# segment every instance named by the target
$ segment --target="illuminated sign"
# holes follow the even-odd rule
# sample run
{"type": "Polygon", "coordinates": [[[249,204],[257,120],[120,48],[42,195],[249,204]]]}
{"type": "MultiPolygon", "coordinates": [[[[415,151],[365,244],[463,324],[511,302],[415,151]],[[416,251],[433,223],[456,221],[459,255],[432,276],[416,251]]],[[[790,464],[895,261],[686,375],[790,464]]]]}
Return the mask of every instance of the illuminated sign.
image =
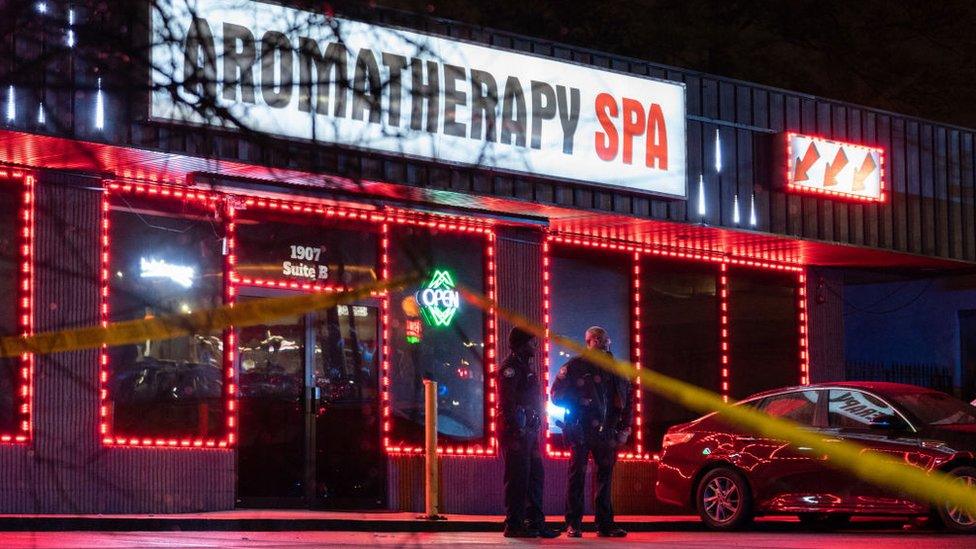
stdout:
{"type": "Polygon", "coordinates": [[[586,182],[686,198],[685,87],[681,83],[623,74],[593,67],[302,11],[271,3],[234,0],[160,0],[151,11],[153,86],[150,116],[155,119],[231,127],[243,120],[249,130],[394,154],[586,182]],[[206,115],[210,103],[228,116],[206,115]]]}
{"type": "Polygon", "coordinates": [[[140,277],[145,278],[163,278],[168,279],[184,288],[190,288],[192,285],[195,271],[193,267],[172,264],[168,263],[164,260],[150,259],[143,258],[140,258],[140,277]]]}
{"type": "Polygon", "coordinates": [[[455,288],[455,283],[449,271],[443,270],[436,270],[425,288],[416,292],[415,297],[421,308],[421,313],[429,325],[445,327],[450,325],[456,313],[460,307],[460,294],[455,288]]]}
{"type": "Polygon", "coordinates": [[[282,275],[286,277],[293,277],[307,279],[312,281],[329,279],[329,269],[327,265],[317,263],[320,261],[322,248],[318,247],[294,245],[290,245],[290,259],[299,261],[282,261],[282,275]],[[316,262],[313,264],[304,263],[303,261],[316,262]]]}
{"type": "Polygon", "coordinates": [[[406,319],[406,331],[405,338],[408,344],[417,344],[422,341],[423,331],[421,319],[406,319]]]}
{"type": "Polygon", "coordinates": [[[885,201],[884,177],[884,149],[869,147],[792,133],[787,133],[787,187],[792,190],[849,199],[881,202],[885,201]]]}

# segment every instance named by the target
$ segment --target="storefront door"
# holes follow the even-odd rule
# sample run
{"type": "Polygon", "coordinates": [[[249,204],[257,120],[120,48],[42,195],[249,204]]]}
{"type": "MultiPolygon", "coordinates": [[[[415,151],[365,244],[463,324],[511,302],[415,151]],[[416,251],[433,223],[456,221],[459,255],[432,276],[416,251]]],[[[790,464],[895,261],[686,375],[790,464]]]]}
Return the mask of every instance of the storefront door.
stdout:
{"type": "MultiPolygon", "coordinates": [[[[238,449],[238,504],[249,507],[381,508],[385,506],[386,468],[379,442],[378,383],[380,318],[378,302],[367,301],[240,329],[239,335],[240,399],[240,439],[238,449]]],[[[266,291],[243,292],[242,300],[272,296],[266,291]]]]}

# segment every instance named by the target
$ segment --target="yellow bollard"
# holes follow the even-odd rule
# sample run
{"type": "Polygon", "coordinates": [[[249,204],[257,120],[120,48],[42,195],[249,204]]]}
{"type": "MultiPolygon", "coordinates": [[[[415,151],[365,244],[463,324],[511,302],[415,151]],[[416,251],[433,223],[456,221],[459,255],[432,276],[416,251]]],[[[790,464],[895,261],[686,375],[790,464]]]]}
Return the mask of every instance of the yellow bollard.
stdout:
{"type": "Polygon", "coordinates": [[[429,379],[424,379],[425,399],[425,514],[422,518],[429,520],[445,520],[439,513],[439,477],[437,447],[437,382],[429,379]]]}

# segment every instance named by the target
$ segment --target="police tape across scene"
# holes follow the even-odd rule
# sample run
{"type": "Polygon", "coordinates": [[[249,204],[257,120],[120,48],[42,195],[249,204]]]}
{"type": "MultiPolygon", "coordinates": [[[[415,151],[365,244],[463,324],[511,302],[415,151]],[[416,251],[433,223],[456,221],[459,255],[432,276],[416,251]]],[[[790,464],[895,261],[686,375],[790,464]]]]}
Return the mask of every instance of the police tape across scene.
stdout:
{"type": "MultiPolygon", "coordinates": [[[[462,298],[484,310],[490,311],[527,332],[572,350],[601,367],[621,377],[638,380],[643,387],[689,409],[703,414],[717,412],[726,422],[756,434],[812,448],[826,456],[832,466],[850,472],[875,485],[903,492],[921,500],[938,505],[950,503],[976,516],[976,490],[955,481],[950,475],[937,471],[925,471],[889,457],[869,453],[862,446],[848,442],[827,442],[791,422],[771,417],[754,409],[725,402],[720,395],[647,369],[640,369],[630,362],[615,359],[605,353],[591,350],[572,339],[551,333],[543,326],[519,314],[499,307],[484,296],[458,284],[462,298]]],[[[349,303],[370,295],[404,287],[422,280],[423,276],[411,275],[403,277],[365,284],[348,291],[264,299],[228,305],[184,315],[172,315],[27,336],[9,336],[0,338],[0,357],[16,356],[25,353],[45,354],[171,338],[187,334],[211,332],[227,328],[257,325],[272,320],[349,303]]]]}
{"type": "Polygon", "coordinates": [[[144,342],[148,340],[163,340],[185,335],[212,333],[226,328],[254,326],[279,318],[309,313],[315,311],[353,302],[371,295],[405,287],[422,279],[418,274],[364,284],[346,291],[261,299],[224,305],[213,309],[196,311],[186,314],[172,314],[149,318],[111,323],[104,326],[87,327],[25,336],[12,336],[0,337],[0,358],[17,356],[25,353],[46,354],[144,342]]]}
{"type": "Polygon", "coordinates": [[[519,314],[499,307],[484,296],[460,285],[458,289],[464,299],[484,310],[490,310],[513,325],[538,337],[569,349],[602,368],[625,379],[635,379],[645,388],[691,410],[704,414],[715,412],[726,422],[755,434],[813,449],[821,453],[833,467],[847,471],[874,485],[903,492],[915,498],[936,505],[950,504],[965,510],[969,514],[976,516],[976,490],[958,482],[948,474],[938,471],[926,471],[890,457],[868,452],[865,447],[846,441],[825,442],[822,438],[792,422],[773,417],[749,407],[726,402],[720,395],[651,370],[639,368],[630,362],[616,359],[604,352],[592,350],[572,339],[548,331],[546,327],[519,314]]]}

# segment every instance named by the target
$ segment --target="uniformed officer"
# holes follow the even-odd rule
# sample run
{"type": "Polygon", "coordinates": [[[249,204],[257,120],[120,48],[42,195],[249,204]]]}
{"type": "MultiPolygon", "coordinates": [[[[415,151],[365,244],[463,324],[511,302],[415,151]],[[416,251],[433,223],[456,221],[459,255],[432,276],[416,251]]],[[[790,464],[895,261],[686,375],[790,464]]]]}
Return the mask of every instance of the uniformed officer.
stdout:
{"type": "MultiPolygon", "coordinates": [[[[618,446],[625,444],[631,434],[632,408],[630,383],[600,368],[581,356],[572,358],[562,367],[552,387],[553,402],[567,410],[563,431],[571,447],[567,492],[566,519],[569,537],[582,537],[582,529],[584,480],[588,458],[591,453],[596,467],[595,508],[598,535],[602,537],[624,537],[628,533],[615,525],[611,501],[611,482],[618,446]]],[[[590,350],[610,353],[610,339],[606,330],[594,325],[585,331],[585,343],[590,350]]]]}
{"type": "Polygon", "coordinates": [[[543,403],[538,371],[535,365],[536,341],[533,335],[514,327],[509,336],[510,354],[503,363],[500,372],[501,448],[505,464],[504,476],[506,517],[504,536],[509,537],[537,537],[552,538],[560,534],[546,527],[542,506],[544,475],[542,459],[539,446],[539,432],[543,415],[543,403]]]}

